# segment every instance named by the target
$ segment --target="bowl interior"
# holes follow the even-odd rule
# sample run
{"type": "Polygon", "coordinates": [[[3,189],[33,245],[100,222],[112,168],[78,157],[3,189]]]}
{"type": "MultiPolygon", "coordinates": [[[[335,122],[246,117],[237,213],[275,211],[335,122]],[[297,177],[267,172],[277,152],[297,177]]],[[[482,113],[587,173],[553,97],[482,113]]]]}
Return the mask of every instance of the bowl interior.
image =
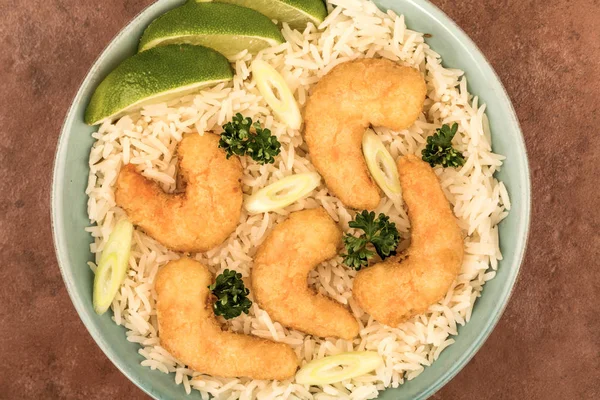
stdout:
{"type": "MultiPolygon", "coordinates": [[[[500,261],[497,276],[485,285],[482,297],[477,300],[470,323],[460,329],[455,343],[444,351],[438,360],[418,377],[396,389],[389,389],[379,395],[381,399],[424,399],[432,394],[458,373],[484,342],[500,317],[509,297],[517,276],[524,252],[529,224],[530,204],[530,188],[528,164],[523,140],[515,113],[508,97],[499,80],[486,60],[469,38],[444,14],[429,2],[422,0],[374,0],[380,7],[404,14],[409,28],[433,35],[428,42],[436,52],[442,55],[445,65],[464,70],[469,81],[469,90],[487,104],[495,151],[508,157],[497,177],[504,182],[511,196],[512,208],[510,215],[500,224],[499,233],[504,260],[500,261]]],[[[159,0],[140,14],[120,32],[95,63],[79,90],[67,115],[60,139],[56,157],[52,193],[52,208],[53,230],[57,255],[67,289],[82,320],[100,347],[116,366],[139,387],[157,399],[177,398],[185,394],[183,387],[175,385],[172,376],[140,366],[143,356],[138,354],[139,345],[126,341],[124,328],[116,326],[108,313],[100,317],[94,313],[92,305],[93,274],[85,263],[94,259],[88,248],[93,238],[83,230],[89,224],[86,208],[87,197],[85,191],[87,184],[89,151],[94,141],[90,134],[98,128],[86,126],[83,121],[84,110],[97,84],[121,61],[135,53],[138,40],[146,26],[155,18],[166,11],[183,3],[183,0],[159,0]]],[[[200,398],[199,393],[193,393],[190,398],[200,398]]]]}

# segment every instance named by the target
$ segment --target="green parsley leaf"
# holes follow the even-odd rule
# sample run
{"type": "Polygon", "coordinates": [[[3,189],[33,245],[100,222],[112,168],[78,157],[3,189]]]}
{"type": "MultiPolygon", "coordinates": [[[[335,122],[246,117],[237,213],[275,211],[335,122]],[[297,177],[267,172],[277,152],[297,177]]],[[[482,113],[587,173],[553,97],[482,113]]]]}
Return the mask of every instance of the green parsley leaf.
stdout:
{"type": "Polygon", "coordinates": [[[213,305],[213,310],[216,316],[222,315],[225,319],[230,319],[238,317],[243,313],[248,314],[252,303],[248,298],[249,290],[245,287],[241,274],[227,268],[223,273],[217,276],[216,281],[211,285],[207,287],[212,291],[212,294],[218,298],[213,305]]]}
{"type": "Polygon", "coordinates": [[[261,128],[260,122],[253,123],[252,119],[248,117],[243,117],[241,113],[237,113],[230,122],[224,125],[219,142],[219,147],[225,150],[228,159],[233,155],[239,156],[248,155],[254,160],[260,164],[274,163],[274,157],[280,154],[280,149],[281,145],[277,138],[271,134],[271,130],[261,128]],[[251,127],[254,127],[256,134],[251,133],[251,127]]]}
{"type": "Polygon", "coordinates": [[[274,157],[280,154],[280,149],[281,145],[275,136],[271,135],[271,131],[268,129],[262,129],[258,122],[253,125],[256,131],[256,135],[253,136],[253,140],[248,143],[247,153],[256,161],[260,164],[268,164],[274,162],[274,157]]]}
{"type": "Polygon", "coordinates": [[[427,143],[425,148],[422,152],[422,160],[428,162],[433,167],[441,164],[444,168],[449,167],[459,167],[464,165],[465,160],[462,154],[452,147],[452,140],[458,129],[458,124],[454,123],[452,127],[446,124],[442,125],[442,127],[436,130],[435,134],[427,138],[427,143]]]}
{"type": "Polygon", "coordinates": [[[389,221],[389,217],[382,213],[375,219],[375,213],[364,210],[356,215],[354,220],[349,223],[349,227],[363,230],[364,234],[358,237],[348,234],[345,235],[343,240],[347,253],[343,255],[344,259],[344,264],[353,269],[359,270],[363,267],[368,266],[368,260],[376,254],[367,247],[371,244],[376,252],[382,260],[388,257],[396,254],[395,249],[397,248],[400,238],[398,231],[394,223],[389,221]]]}
{"type": "Polygon", "coordinates": [[[232,155],[241,156],[246,155],[247,142],[250,137],[250,129],[252,125],[252,119],[244,117],[239,113],[234,116],[232,121],[223,126],[224,131],[221,135],[219,143],[219,147],[224,149],[227,154],[228,160],[232,155]]]}
{"type": "Polygon", "coordinates": [[[348,234],[344,236],[343,241],[346,248],[347,254],[344,255],[344,264],[351,268],[358,270],[368,265],[368,261],[375,253],[367,249],[368,240],[363,236],[357,237],[348,234]]]}

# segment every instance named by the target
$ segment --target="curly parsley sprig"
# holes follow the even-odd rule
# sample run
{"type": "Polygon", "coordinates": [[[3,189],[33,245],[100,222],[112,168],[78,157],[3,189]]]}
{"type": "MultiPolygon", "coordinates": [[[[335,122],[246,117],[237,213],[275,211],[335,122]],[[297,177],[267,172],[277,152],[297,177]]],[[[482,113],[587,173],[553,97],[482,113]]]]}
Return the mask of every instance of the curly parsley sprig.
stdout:
{"type": "Polygon", "coordinates": [[[245,287],[241,274],[227,268],[223,273],[217,276],[216,281],[208,287],[212,294],[218,298],[213,305],[213,310],[216,316],[222,315],[225,319],[230,319],[238,317],[243,313],[248,314],[252,303],[248,298],[249,290],[245,287]]]}
{"type": "Polygon", "coordinates": [[[449,167],[459,167],[464,165],[465,160],[462,154],[452,147],[452,140],[458,129],[458,124],[454,123],[452,127],[447,124],[442,125],[442,127],[436,130],[435,134],[427,138],[426,148],[422,152],[422,159],[427,162],[433,167],[441,164],[444,168],[449,167]]]}
{"type": "Polygon", "coordinates": [[[259,164],[266,164],[273,163],[276,156],[280,154],[280,149],[281,145],[277,138],[273,135],[269,129],[263,129],[259,122],[253,123],[252,119],[248,117],[243,117],[241,113],[237,113],[230,122],[223,126],[224,132],[221,133],[221,137],[219,143],[219,147],[224,149],[228,159],[233,155],[239,156],[248,155],[259,164]],[[250,133],[253,126],[255,133],[250,133]]]}
{"type": "Polygon", "coordinates": [[[353,269],[359,270],[363,267],[368,266],[368,260],[373,257],[376,252],[382,260],[388,257],[396,254],[396,249],[400,240],[400,236],[394,222],[390,221],[388,216],[381,214],[375,219],[375,213],[364,210],[356,215],[355,219],[349,223],[350,228],[361,229],[364,233],[358,237],[346,233],[343,240],[347,253],[343,255],[344,259],[344,264],[353,269]],[[374,248],[375,252],[369,249],[370,245],[374,248]]]}

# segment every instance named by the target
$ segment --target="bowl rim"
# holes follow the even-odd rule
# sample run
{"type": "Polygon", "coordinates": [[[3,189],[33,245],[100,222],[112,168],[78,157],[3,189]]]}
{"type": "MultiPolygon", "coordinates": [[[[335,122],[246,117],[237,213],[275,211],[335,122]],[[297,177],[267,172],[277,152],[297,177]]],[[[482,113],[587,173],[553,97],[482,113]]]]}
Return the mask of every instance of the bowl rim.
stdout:
{"type": "MultiPolygon", "coordinates": [[[[458,26],[456,22],[435,5],[428,0],[404,0],[407,2],[451,28],[447,31],[469,53],[473,55],[497,84],[500,90],[497,96],[502,106],[508,109],[511,119],[511,124],[515,127],[519,146],[524,154],[524,169],[520,171],[521,179],[524,184],[519,193],[519,201],[522,207],[517,230],[523,235],[523,240],[514,256],[513,265],[517,267],[515,272],[508,276],[506,288],[502,293],[502,297],[493,310],[493,317],[484,329],[480,331],[468,347],[468,351],[464,352],[451,367],[414,400],[425,399],[431,396],[444,386],[460,372],[481,348],[497,325],[505,310],[515,289],[516,283],[520,275],[529,238],[531,219],[531,179],[528,156],[522,131],[517,115],[509,96],[501,80],[484,54],[468,35],[458,26]]],[[[74,109],[82,99],[84,86],[88,85],[94,72],[99,69],[104,59],[116,44],[119,38],[124,35],[130,25],[134,24],[146,14],[162,5],[165,0],[158,0],[143,9],[119,30],[95,59],[79,86],[64,119],[57,144],[53,166],[51,188],[51,224],[54,249],[63,280],[70,298],[80,318],[91,336],[102,351],[118,370],[146,394],[153,398],[160,400],[156,395],[140,381],[132,376],[126,363],[121,361],[110,349],[109,344],[91,322],[92,315],[87,312],[83,299],[77,296],[74,283],[68,276],[67,265],[69,264],[64,235],[63,214],[59,205],[63,195],[58,188],[63,187],[62,172],[65,166],[68,139],[67,128],[74,116],[74,109]]]]}

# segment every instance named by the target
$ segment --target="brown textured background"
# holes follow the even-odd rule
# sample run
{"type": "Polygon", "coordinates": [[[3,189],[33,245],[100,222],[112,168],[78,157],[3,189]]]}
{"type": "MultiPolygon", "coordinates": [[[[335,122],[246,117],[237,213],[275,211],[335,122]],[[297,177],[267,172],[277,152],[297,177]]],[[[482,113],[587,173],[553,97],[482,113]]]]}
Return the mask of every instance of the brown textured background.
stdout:
{"type": "MultiPolygon", "coordinates": [[[[526,259],[511,302],[497,328],[468,366],[433,399],[600,399],[600,212],[600,106],[600,4],[598,0],[433,0],[473,38],[498,72],[514,103],[521,122],[530,157],[533,183],[532,229],[526,259]]],[[[13,2],[0,0],[0,233],[0,399],[143,399],[147,397],[115,369],[94,343],[75,312],[63,284],[53,251],[49,212],[50,177],[55,148],[64,115],[89,67],[112,37],[152,0],[32,0],[13,2]]]]}

